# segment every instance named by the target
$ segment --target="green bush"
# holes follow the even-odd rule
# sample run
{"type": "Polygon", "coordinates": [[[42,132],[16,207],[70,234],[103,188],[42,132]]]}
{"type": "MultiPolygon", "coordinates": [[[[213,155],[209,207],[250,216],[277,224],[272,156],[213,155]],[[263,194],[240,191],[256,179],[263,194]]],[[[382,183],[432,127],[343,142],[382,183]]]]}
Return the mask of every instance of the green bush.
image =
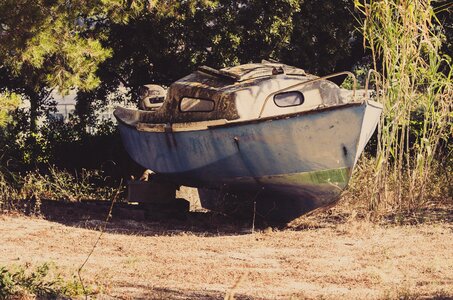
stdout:
{"type": "MultiPolygon", "coordinates": [[[[76,297],[84,294],[83,288],[80,282],[77,281],[75,277],[70,280],[64,280],[60,274],[55,274],[56,268],[53,264],[45,263],[30,270],[27,266],[18,266],[10,268],[0,267],[0,299],[13,299],[30,297],[34,297],[42,299],[51,299],[76,297]]],[[[89,293],[94,294],[90,289],[89,293]]]]}

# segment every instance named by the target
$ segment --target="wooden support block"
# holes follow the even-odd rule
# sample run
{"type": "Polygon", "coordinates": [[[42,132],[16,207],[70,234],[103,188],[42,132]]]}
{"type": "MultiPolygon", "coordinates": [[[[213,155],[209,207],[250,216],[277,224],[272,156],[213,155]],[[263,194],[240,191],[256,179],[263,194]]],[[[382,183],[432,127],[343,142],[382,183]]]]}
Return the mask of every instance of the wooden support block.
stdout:
{"type": "Polygon", "coordinates": [[[176,198],[176,192],[177,188],[174,184],[161,182],[147,181],[130,181],[128,185],[128,202],[149,203],[166,203],[174,201],[176,198]]]}

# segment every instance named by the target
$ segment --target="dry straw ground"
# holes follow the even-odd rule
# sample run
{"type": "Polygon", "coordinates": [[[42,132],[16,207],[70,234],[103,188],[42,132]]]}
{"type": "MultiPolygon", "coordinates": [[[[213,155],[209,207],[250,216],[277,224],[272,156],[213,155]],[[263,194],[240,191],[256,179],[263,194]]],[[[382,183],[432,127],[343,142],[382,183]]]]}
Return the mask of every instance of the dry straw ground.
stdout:
{"type": "MultiPolygon", "coordinates": [[[[96,297],[102,299],[127,299],[138,298],[171,299],[221,299],[233,293],[237,299],[394,299],[453,299],[453,223],[447,222],[413,225],[377,225],[362,220],[318,221],[314,218],[298,227],[277,230],[269,228],[250,234],[250,228],[226,223],[218,223],[205,230],[199,223],[194,228],[194,223],[177,221],[164,223],[141,222],[117,220],[107,226],[107,230],[85,268],[82,275],[88,285],[100,287],[96,297]]],[[[0,215],[0,266],[23,265],[32,266],[54,261],[62,273],[69,277],[76,273],[100,233],[96,228],[102,225],[102,221],[91,220],[58,222],[21,216],[0,215]]]]}

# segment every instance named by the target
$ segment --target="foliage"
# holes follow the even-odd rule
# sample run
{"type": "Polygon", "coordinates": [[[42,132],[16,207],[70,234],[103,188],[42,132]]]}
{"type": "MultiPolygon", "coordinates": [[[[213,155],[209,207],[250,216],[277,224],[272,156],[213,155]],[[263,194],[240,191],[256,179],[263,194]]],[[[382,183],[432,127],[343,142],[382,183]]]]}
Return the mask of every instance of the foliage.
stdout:
{"type": "Polygon", "coordinates": [[[0,92],[6,90],[18,94],[30,103],[28,119],[22,119],[25,123],[23,128],[24,148],[31,149],[29,160],[33,163],[39,162],[39,149],[36,145],[40,143],[38,130],[38,118],[45,113],[44,107],[51,99],[52,89],[57,89],[63,94],[74,88],[81,90],[93,89],[101,82],[97,74],[99,64],[111,55],[112,50],[103,46],[101,42],[106,36],[108,26],[113,23],[125,23],[131,17],[146,9],[148,1],[99,0],[93,1],[84,1],[80,0],[70,1],[59,0],[51,1],[42,0],[34,1],[22,0],[18,1],[6,0],[0,0],[0,92]]]}
{"type": "MultiPolygon", "coordinates": [[[[409,208],[395,205],[392,198],[382,199],[382,203],[372,202],[376,197],[376,192],[375,188],[376,182],[376,157],[366,154],[360,158],[354,171],[349,185],[347,191],[342,198],[342,201],[348,209],[362,213],[375,220],[384,220],[396,216],[401,216],[402,220],[398,224],[403,224],[403,221],[412,222],[409,216],[413,217],[423,215],[423,212],[429,211],[430,217],[436,218],[435,214],[433,210],[440,207],[451,207],[451,201],[453,193],[453,185],[449,184],[452,180],[453,169],[452,156],[448,158],[451,161],[443,161],[435,160],[431,168],[431,172],[425,183],[426,197],[425,202],[413,206],[409,208]],[[372,206],[378,204],[378,206],[372,206]]],[[[389,197],[393,196],[391,193],[397,189],[397,184],[394,180],[387,183],[387,188],[389,192],[389,197]]],[[[406,180],[399,185],[405,189],[409,188],[410,181],[406,180]]]]}
{"type": "Polygon", "coordinates": [[[83,170],[79,173],[72,174],[67,171],[58,169],[54,167],[49,167],[47,174],[40,172],[28,172],[23,179],[20,194],[22,199],[46,199],[71,201],[90,200],[110,200],[116,192],[116,188],[109,185],[109,178],[104,176],[100,170],[83,170]]]}
{"type": "Polygon", "coordinates": [[[321,8],[316,1],[274,0],[265,2],[256,0],[243,3],[239,1],[222,0],[213,5],[205,6],[197,4],[194,10],[190,3],[184,2],[174,8],[175,14],[161,14],[153,11],[132,20],[127,24],[114,24],[105,45],[115,50],[111,58],[101,65],[100,73],[103,80],[103,85],[111,84],[113,90],[119,83],[132,88],[151,82],[167,85],[187,74],[199,65],[206,64],[215,67],[224,67],[243,63],[256,62],[270,57],[303,67],[314,72],[330,72],[338,68],[337,64],[350,55],[351,47],[348,43],[355,22],[350,16],[350,10],[354,8],[352,1],[324,1],[321,8]],[[306,42],[315,38],[318,43],[306,42]]]}
{"type": "Polygon", "coordinates": [[[111,0],[85,1],[78,0],[69,2],[60,0],[50,2],[45,0],[31,1],[23,0],[19,1],[3,0],[0,3],[0,58],[4,65],[10,67],[14,73],[18,74],[33,69],[44,75],[42,79],[51,87],[57,86],[63,91],[75,87],[83,89],[89,89],[97,85],[99,80],[95,74],[98,64],[111,55],[111,50],[103,47],[100,42],[102,35],[94,34],[93,27],[102,27],[111,22],[126,22],[130,15],[144,8],[145,1],[133,1],[128,5],[125,1],[111,0]]]}
{"type": "Polygon", "coordinates": [[[39,213],[42,200],[69,201],[94,200],[111,200],[115,194],[124,192],[124,186],[118,187],[119,183],[113,178],[109,176],[104,172],[99,170],[83,170],[79,172],[72,173],[66,170],[61,170],[52,166],[45,170],[39,170],[31,171],[21,175],[15,172],[10,172],[5,169],[0,170],[0,210],[13,208],[22,203],[28,203],[30,200],[30,207],[35,213],[39,213]]]}
{"type": "Polygon", "coordinates": [[[0,127],[2,127],[6,125],[11,119],[9,112],[17,108],[19,105],[21,101],[20,96],[14,93],[6,92],[4,93],[0,93],[0,127]]]}
{"type": "Polygon", "coordinates": [[[293,29],[287,42],[282,49],[282,54],[279,58],[286,63],[302,67],[312,73],[322,75],[340,71],[350,70],[354,64],[358,63],[365,54],[360,42],[359,32],[355,31],[354,9],[354,5],[353,1],[347,0],[338,0],[308,1],[301,1],[300,10],[293,15],[293,29]]]}
{"type": "MultiPolygon", "coordinates": [[[[419,0],[403,1],[397,0],[387,1],[377,0],[363,3],[357,1],[356,5],[364,15],[362,29],[366,43],[373,53],[375,69],[380,69],[381,77],[380,81],[384,92],[380,100],[384,106],[384,113],[379,126],[378,151],[375,168],[375,182],[372,186],[373,196],[369,206],[373,209],[383,207],[409,210],[419,207],[428,200],[430,184],[435,174],[436,157],[441,151],[445,154],[452,135],[452,120],[451,101],[453,94],[451,58],[442,54],[441,49],[443,38],[441,27],[435,14],[430,0],[419,0]]],[[[448,186],[450,182],[443,182],[448,186]]]]}
{"type": "Polygon", "coordinates": [[[17,266],[12,268],[0,267],[0,299],[9,299],[28,298],[35,297],[39,299],[52,299],[74,297],[83,295],[83,290],[81,284],[74,278],[71,280],[66,280],[60,275],[53,274],[57,268],[52,264],[45,263],[31,270],[28,266],[17,266]]]}
{"type": "Polygon", "coordinates": [[[11,203],[18,199],[18,195],[17,190],[13,185],[11,178],[9,178],[4,170],[0,170],[0,211],[5,208],[11,203]]]}
{"type": "MultiPolygon", "coordinates": [[[[47,1],[43,0],[32,1],[24,0],[1,0],[0,5],[0,62],[0,66],[11,68],[10,73],[17,74],[35,72],[41,75],[39,80],[46,83],[47,87],[51,88],[58,87],[59,91],[66,92],[73,88],[84,90],[92,89],[100,83],[99,78],[96,73],[99,64],[112,55],[112,50],[101,43],[109,34],[110,27],[115,24],[126,24],[131,19],[149,11],[156,11],[160,14],[168,14],[172,13],[171,7],[180,7],[179,1],[115,0],[98,0],[92,1],[74,0],[69,2],[64,0],[47,1]]],[[[202,1],[184,1],[185,5],[193,8],[196,2],[206,6],[212,5],[213,1],[208,0],[202,1]]]]}

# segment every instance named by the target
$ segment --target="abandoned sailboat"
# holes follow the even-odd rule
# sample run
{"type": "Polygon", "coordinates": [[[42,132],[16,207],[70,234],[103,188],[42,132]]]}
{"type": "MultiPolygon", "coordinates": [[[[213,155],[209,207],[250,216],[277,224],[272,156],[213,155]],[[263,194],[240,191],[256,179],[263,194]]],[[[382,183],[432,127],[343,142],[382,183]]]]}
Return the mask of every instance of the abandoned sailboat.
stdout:
{"type": "Polygon", "coordinates": [[[155,103],[147,110],[149,98],[141,105],[146,110],[137,110],[118,107],[115,112],[123,142],[127,151],[136,162],[176,184],[221,191],[225,193],[248,195],[248,197],[202,197],[202,203],[206,208],[221,209],[255,201],[260,214],[274,219],[289,220],[309,211],[335,202],[342,191],[347,185],[359,156],[376,128],[382,109],[382,105],[369,99],[369,94],[341,89],[328,78],[351,73],[345,72],[323,77],[306,74],[303,70],[282,64],[264,62],[260,64],[248,64],[219,70],[203,67],[170,85],[165,96],[160,90],[157,94],[158,98],[165,99],[158,109],[155,103]]]}

